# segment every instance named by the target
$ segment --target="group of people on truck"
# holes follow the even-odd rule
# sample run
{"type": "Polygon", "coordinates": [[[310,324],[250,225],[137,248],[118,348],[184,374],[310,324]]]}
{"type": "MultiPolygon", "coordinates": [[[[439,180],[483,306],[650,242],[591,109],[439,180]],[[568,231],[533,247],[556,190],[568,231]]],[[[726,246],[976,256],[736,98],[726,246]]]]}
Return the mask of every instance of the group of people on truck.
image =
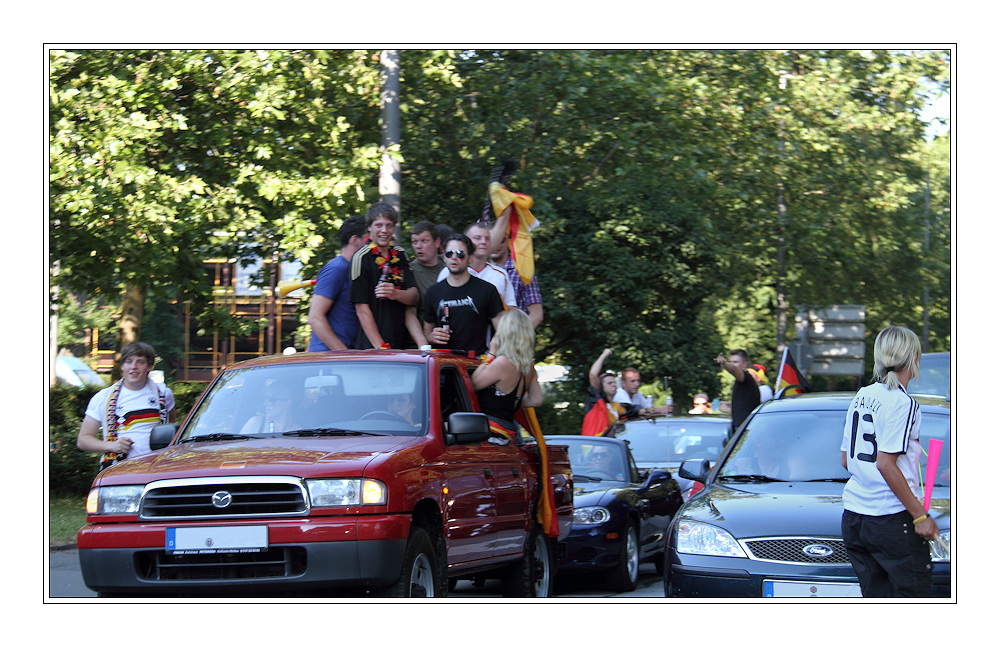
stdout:
{"type": "Polygon", "coordinates": [[[309,350],[388,348],[432,348],[465,351],[483,358],[484,363],[475,373],[474,381],[483,411],[489,416],[496,431],[515,432],[514,412],[523,407],[534,407],[541,403],[541,390],[534,367],[534,330],[543,318],[541,296],[531,257],[529,229],[537,224],[530,212],[531,197],[511,192],[505,187],[514,168],[509,162],[494,169],[482,218],[456,234],[449,227],[422,221],[412,227],[410,233],[415,262],[410,262],[405,249],[393,242],[400,216],[392,206],[382,201],[370,206],[364,218],[349,217],[340,229],[341,255],[325,265],[315,283],[308,319],[312,329],[309,350]],[[497,216],[494,224],[490,224],[490,214],[497,216]],[[504,265],[490,263],[491,257],[504,265]]]}
{"type": "MultiPolygon", "coordinates": [[[[394,242],[400,215],[393,206],[381,201],[370,206],[364,217],[350,216],[339,229],[340,254],[323,267],[316,280],[308,316],[311,332],[308,350],[417,348],[461,350],[482,357],[483,365],[476,371],[474,381],[482,408],[498,433],[516,434],[515,411],[541,404],[541,391],[534,365],[534,329],[542,320],[542,306],[527,230],[537,224],[530,212],[531,197],[508,191],[505,185],[514,167],[506,162],[491,175],[490,196],[482,218],[460,234],[428,222],[417,223],[410,231],[416,262],[411,264],[404,249],[394,242]],[[490,226],[490,213],[497,215],[496,223],[490,226]],[[492,256],[504,267],[490,262],[492,256]]],[[[149,452],[148,435],[153,425],[174,421],[173,393],[164,385],[154,383],[147,377],[155,362],[155,351],[146,343],[124,347],[121,360],[126,377],[93,397],[77,438],[80,449],[104,454],[102,466],[149,452]]],[[[288,403],[278,390],[272,389],[261,415],[246,422],[247,429],[274,422],[267,412],[288,403]]]]}

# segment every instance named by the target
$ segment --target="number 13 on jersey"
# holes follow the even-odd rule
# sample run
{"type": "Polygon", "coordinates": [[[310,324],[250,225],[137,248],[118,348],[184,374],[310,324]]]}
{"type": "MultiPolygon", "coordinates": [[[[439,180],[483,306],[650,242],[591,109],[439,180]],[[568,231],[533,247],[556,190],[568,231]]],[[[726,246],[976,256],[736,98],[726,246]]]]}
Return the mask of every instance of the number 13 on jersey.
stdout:
{"type": "Polygon", "coordinates": [[[854,411],[852,419],[852,428],[850,456],[862,461],[875,463],[877,457],[878,449],[875,432],[874,421],[872,414],[868,413],[862,414],[858,411],[854,411]],[[867,449],[867,447],[858,448],[858,435],[859,429],[861,430],[861,441],[871,446],[871,452],[867,453],[856,450],[860,449],[867,449]]]}

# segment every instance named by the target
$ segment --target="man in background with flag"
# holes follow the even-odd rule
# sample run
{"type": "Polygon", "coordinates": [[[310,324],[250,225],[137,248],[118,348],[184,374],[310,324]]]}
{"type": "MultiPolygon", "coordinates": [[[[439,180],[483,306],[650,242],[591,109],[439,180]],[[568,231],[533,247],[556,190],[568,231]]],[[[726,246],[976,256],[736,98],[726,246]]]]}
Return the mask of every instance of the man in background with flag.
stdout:
{"type": "Polygon", "coordinates": [[[797,368],[793,358],[786,347],[783,352],[777,373],[776,396],[795,395],[807,392],[811,390],[805,377],[797,368]],[[787,390],[783,392],[786,387],[795,387],[787,390]]]}

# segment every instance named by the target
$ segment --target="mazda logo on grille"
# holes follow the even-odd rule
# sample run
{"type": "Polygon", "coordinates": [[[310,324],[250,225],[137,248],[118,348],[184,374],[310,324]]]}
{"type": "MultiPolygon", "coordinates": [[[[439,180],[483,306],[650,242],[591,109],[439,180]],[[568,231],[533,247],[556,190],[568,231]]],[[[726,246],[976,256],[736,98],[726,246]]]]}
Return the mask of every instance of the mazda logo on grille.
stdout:
{"type": "Polygon", "coordinates": [[[810,557],[823,558],[830,556],[834,553],[834,549],[824,544],[810,544],[802,548],[803,553],[810,557]]]}
{"type": "Polygon", "coordinates": [[[217,491],[212,496],[211,502],[214,507],[222,509],[228,507],[232,502],[232,496],[230,492],[226,491],[217,491]]]}

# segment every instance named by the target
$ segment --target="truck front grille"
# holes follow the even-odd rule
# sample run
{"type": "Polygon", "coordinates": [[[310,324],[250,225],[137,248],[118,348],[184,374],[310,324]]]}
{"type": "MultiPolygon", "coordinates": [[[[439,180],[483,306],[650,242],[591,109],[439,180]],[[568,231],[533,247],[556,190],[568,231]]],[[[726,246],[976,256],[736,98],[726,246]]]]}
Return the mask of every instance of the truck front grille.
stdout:
{"type": "Polygon", "coordinates": [[[242,477],[168,480],[155,482],[148,485],[143,495],[140,511],[140,519],[170,520],[241,518],[263,516],[303,516],[309,513],[308,499],[301,480],[293,477],[242,477]]]}

